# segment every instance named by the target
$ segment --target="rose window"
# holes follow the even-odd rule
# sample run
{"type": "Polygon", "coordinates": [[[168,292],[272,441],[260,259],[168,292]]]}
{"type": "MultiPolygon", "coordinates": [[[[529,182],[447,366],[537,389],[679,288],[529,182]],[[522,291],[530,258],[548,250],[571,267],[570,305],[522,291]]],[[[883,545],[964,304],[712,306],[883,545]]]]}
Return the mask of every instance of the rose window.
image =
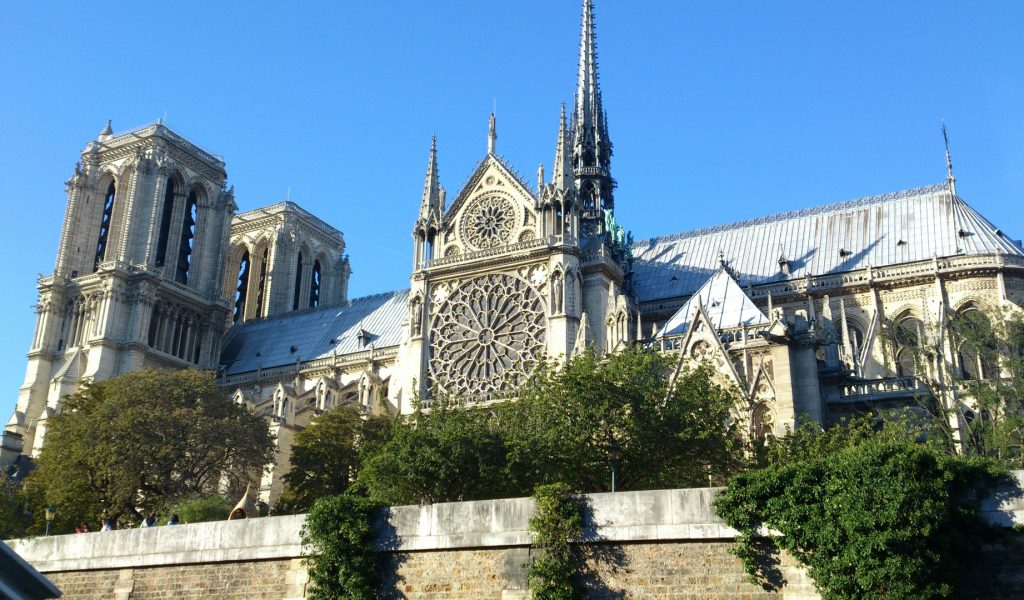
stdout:
{"type": "Polygon", "coordinates": [[[445,392],[465,399],[479,401],[506,395],[524,382],[536,365],[544,350],[546,325],[544,308],[540,296],[526,281],[510,275],[494,274],[478,277],[454,290],[437,309],[432,321],[429,366],[433,381],[445,392]]]}
{"type": "Polygon", "coordinates": [[[468,243],[479,249],[493,248],[502,245],[508,244],[511,239],[514,219],[514,212],[512,204],[509,200],[498,196],[488,196],[476,202],[467,212],[463,220],[463,236],[468,243]]]}

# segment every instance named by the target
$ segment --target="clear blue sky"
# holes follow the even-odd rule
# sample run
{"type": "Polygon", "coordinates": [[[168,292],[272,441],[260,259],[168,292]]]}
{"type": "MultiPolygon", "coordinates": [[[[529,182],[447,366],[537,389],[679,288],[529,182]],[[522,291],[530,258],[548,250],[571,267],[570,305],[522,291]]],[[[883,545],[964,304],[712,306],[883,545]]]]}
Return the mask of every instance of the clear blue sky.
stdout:
{"type": "MultiPolygon", "coordinates": [[[[580,8],[576,0],[397,2],[190,2],[6,2],[0,24],[0,122],[6,142],[0,145],[0,204],[7,219],[0,245],[6,294],[0,295],[3,335],[0,351],[0,421],[6,422],[24,376],[25,357],[34,325],[35,279],[52,270],[64,209],[63,185],[86,142],[95,137],[109,117],[118,132],[165,116],[169,126],[209,151],[223,155],[243,211],[290,197],[345,232],[352,263],[352,296],[406,287],[411,259],[410,229],[416,216],[431,134],[437,133],[442,182],[452,198],[486,150],[487,115],[497,99],[499,150],[532,184],[538,163],[551,167],[559,103],[573,100],[580,8]]],[[[1024,236],[1021,214],[1024,181],[1024,3],[1020,2],[709,2],[596,0],[601,82],[613,140],[618,220],[641,238],[938,182],[945,176],[940,119],[946,118],[960,195],[1015,238],[1024,236]]]]}

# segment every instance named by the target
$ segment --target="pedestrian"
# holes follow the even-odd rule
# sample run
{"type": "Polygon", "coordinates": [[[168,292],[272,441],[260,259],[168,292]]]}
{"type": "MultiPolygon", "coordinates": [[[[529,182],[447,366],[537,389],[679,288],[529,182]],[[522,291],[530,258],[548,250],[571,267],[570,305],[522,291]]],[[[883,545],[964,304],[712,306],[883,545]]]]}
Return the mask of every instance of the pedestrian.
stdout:
{"type": "Polygon", "coordinates": [[[149,515],[144,518],[140,526],[142,528],[155,527],[157,522],[156,512],[150,512],[149,515]]]}
{"type": "Polygon", "coordinates": [[[86,533],[90,532],[88,526],[85,522],[81,522],[78,526],[75,531],[76,534],[86,533]]]}
{"type": "Polygon", "coordinates": [[[172,514],[170,518],[167,522],[166,525],[170,526],[179,524],[179,518],[177,514],[172,514]]]}
{"type": "Polygon", "coordinates": [[[109,531],[113,531],[113,527],[111,521],[104,517],[101,521],[101,529],[100,531],[104,532],[109,531]]]}

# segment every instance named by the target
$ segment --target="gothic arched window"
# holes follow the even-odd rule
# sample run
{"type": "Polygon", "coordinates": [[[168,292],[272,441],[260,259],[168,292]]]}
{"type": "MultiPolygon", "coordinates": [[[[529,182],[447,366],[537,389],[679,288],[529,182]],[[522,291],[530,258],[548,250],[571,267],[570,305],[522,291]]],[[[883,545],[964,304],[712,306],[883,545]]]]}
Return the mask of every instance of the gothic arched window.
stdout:
{"type": "Polygon", "coordinates": [[[315,260],[313,266],[310,282],[309,307],[316,307],[320,304],[321,270],[321,266],[319,260],[315,260]]]}
{"type": "Polygon", "coordinates": [[[294,289],[292,310],[296,310],[299,308],[301,293],[301,287],[303,279],[303,257],[300,251],[298,255],[296,267],[296,274],[294,282],[294,289]]]}
{"type": "Polygon", "coordinates": [[[957,343],[957,357],[960,368],[960,374],[963,380],[982,380],[991,378],[997,371],[996,360],[997,346],[990,319],[980,310],[976,308],[968,308],[951,320],[951,328],[957,343]]]}
{"type": "Polygon", "coordinates": [[[918,374],[918,367],[921,357],[921,352],[924,346],[925,339],[923,322],[914,317],[906,317],[898,322],[893,329],[893,339],[896,376],[901,377],[910,377],[918,374]]]}
{"type": "Polygon", "coordinates": [[[263,309],[268,255],[268,248],[264,248],[259,266],[259,275],[257,291],[256,306],[256,316],[259,317],[264,315],[264,307],[263,309]]]}
{"type": "Polygon", "coordinates": [[[196,192],[192,191],[188,196],[185,213],[183,218],[175,279],[178,283],[187,284],[189,271],[191,264],[191,257],[196,227],[197,213],[197,201],[196,192]]]}
{"type": "Polygon", "coordinates": [[[233,322],[237,322],[244,319],[245,303],[248,290],[250,263],[250,256],[248,252],[245,252],[240,263],[239,267],[235,299],[233,322]]]}
{"type": "Polygon", "coordinates": [[[166,185],[166,189],[162,211],[155,262],[155,266],[159,267],[164,266],[166,259],[166,254],[170,231],[171,220],[174,207],[175,189],[175,183],[173,178],[168,178],[166,185]]]}
{"type": "Polygon", "coordinates": [[[115,182],[111,181],[107,190],[105,199],[103,212],[93,269],[94,273],[97,270],[100,264],[105,259],[105,254],[111,222],[116,190],[115,182]]]}

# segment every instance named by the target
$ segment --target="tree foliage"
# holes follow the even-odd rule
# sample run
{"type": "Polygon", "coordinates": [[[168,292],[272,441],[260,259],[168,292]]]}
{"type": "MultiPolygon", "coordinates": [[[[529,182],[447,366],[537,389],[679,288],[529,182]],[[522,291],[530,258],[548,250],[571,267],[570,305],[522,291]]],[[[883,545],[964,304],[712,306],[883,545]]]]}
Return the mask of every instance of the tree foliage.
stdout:
{"type": "Polygon", "coordinates": [[[1024,468],[1024,315],[1019,311],[1002,312],[972,308],[961,312],[948,314],[942,323],[915,330],[900,323],[890,324],[883,333],[887,355],[894,362],[901,351],[906,356],[916,378],[927,386],[931,394],[919,399],[919,407],[931,417],[936,429],[935,434],[943,436],[949,446],[971,455],[991,457],[1016,468],[1024,468]]]}
{"type": "Polygon", "coordinates": [[[717,513],[741,533],[737,552],[752,575],[772,580],[756,550],[764,526],[782,534],[770,539],[805,565],[824,600],[872,598],[945,598],[953,595],[972,553],[976,552],[985,528],[977,514],[979,500],[1005,473],[990,459],[950,455],[937,446],[917,443],[915,431],[891,427],[876,435],[864,422],[816,437],[810,430],[798,431],[765,467],[736,475],[716,502],[717,513]]]}
{"type": "Polygon", "coordinates": [[[537,485],[561,482],[580,492],[598,492],[610,490],[610,469],[615,465],[618,490],[628,490],[707,485],[711,479],[721,481],[737,464],[739,448],[735,431],[727,424],[737,396],[714,382],[710,366],[703,366],[673,374],[675,358],[637,345],[602,359],[589,351],[576,356],[561,368],[542,367],[532,383],[525,388],[519,400],[500,407],[502,429],[509,451],[509,465],[521,488],[532,489],[537,485]]]}
{"type": "Polygon", "coordinates": [[[135,521],[149,511],[158,511],[193,495],[215,493],[226,483],[229,495],[240,495],[252,478],[259,475],[273,457],[273,444],[266,422],[230,400],[210,372],[191,370],[167,372],[146,369],[87,386],[65,400],[62,412],[48,420],[44,447],[38,461],[38,467],[26,480],[26,485],[43,493],[47,502],[57,507],[56,531],[69,530],[77,521],[96,522],[103,514],[115,521],[135,521]]]}
{"type": "Polygon", "coordinates": [[[584,597],[583,589],[578,579],[583,560],[578,546],[583,534],[583,516],[579,502],[572,497],[570,488],[564,484],[552,484],[538,487],[533,494],[536,506],[529,522],[532,539],[533,556],[529,566],[528,576],[533,598],[537,600],[571,600],[584,597]]]}
{"type": "Polygon", "coordinates": [[[286,512],[304,512],[309,510],[318,498],[342,494],[354,480],[361,467],[361,455],[363,451],[369,452],[383,443],[391,432],[391,419],[380,417],[364,418],[355,406],[344,405],[332,409],[320,415],[306,428],[297,434],[292,446],[289,471],[283,478],[285,486],[277,509],[286,512]]]}
{"type": "Polygon", "coordinates": [[[515,495],[520,491],[510,480],[507,468],[505,447],[492,412],[485,410],[462,408],[439,399],[428,412],[417,410],[408,421],[396,421],[386,443],[372,447],[364,453],[365,460],[354,485],[357,491],[385,504],[403,504],[474,500],[515,495]]]}
{"type": "Polygon", "coordinates": [[[168,515],[177,514],[182,524],[227,520],[232,507],[226,499],[218,494],[210,494],[208,495],[199,495],[179,501],[167,510],[168,515]]]}
{"type": "Polygon", "coordinates": [[[308,593],[310,600],[373,600],[378,582],[376,563],[373,551],[374,531],[371,517],[378,504],[370,500],[350,495],[341,495],[318,499],[308,514],[300,533],[312,586],[308,593]]]}
{"type": "Polygon", "coordinates": [[[560,367],[543,365],[516,401],[488,407],[462,407],[455,398],[435,398],[429,411],[419,410],[408,420],[395,422],[389,441],[366,452],[354,490],[387,504],[426,503],[528,495],[538,484],[565,483],[575,492],[597,492],[609,490],[613,465],[618,475],[618,489],[645,489],[707,484],[709,479],[723,481],[725,475],[737,466],[740,449],[728,415],[736,396],[713,382],[709,367],[685,370],[672,377],[673,359],[652,350],[633,347],[602,359],[589,352],[578,355],[560,367]]]}
{"type": "Polygon", "coordinates": [[[10,539],[23,536],[27,533],[32,522],[32,503],[25,489],[15,479],[4,472],[0,470],[0,539],[10,539]]]}

